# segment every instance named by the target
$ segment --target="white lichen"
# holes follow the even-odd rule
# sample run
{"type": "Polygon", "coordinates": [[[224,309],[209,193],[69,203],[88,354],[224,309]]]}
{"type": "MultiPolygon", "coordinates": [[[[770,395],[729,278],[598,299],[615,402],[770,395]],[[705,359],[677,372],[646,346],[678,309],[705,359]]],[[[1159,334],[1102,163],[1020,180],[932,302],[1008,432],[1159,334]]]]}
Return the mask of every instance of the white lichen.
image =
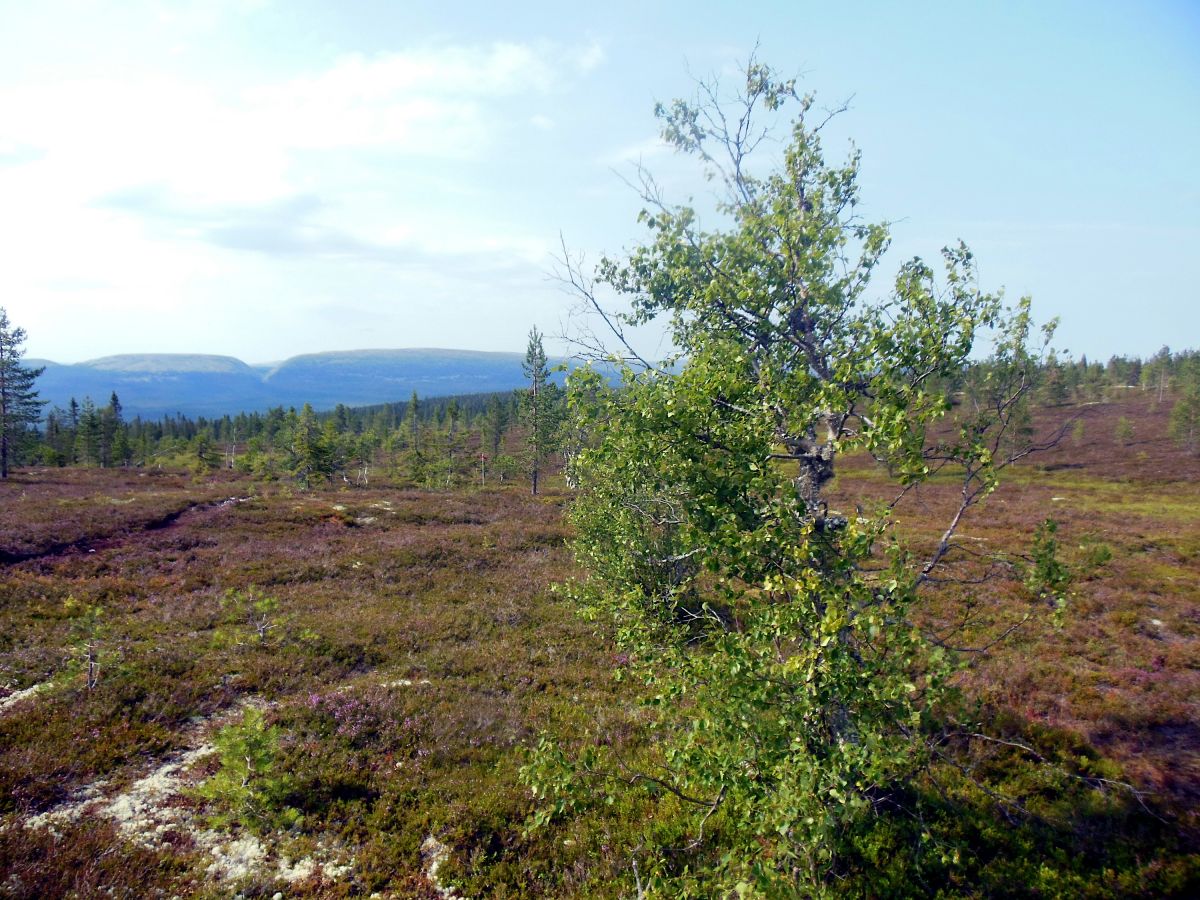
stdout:
{"type": "Polygon", "coordinates": [[[379,686],[387,688],[394,687],[410,687],[416,685],[431,685],[430,679],[422,679],[415,682],[412,679],[402,678],[397,680],[381,682],[379,686]]]}
{"type": "Polygon", "coordinates": [[[0,713],[6,712],[9,708],[25,700],[50,687],[53,682],[42,682],[21,690],[18,690],[0,699],[0,713]]]}
{"type": "Polygon", "coordinates": [[[420,852],[425,864],[425,877],[444,900],[463,900],[452,888],[441,883],[438,877],[438,872],[442,865],[449,859],[451,852],[450,848],[431,834],[425,840],[420,848],[420,852]]]}
{"type": "MultiPolygon", "coordinates": [[[[217,752],[213,745],[206,743],[175,754],[151,773],[137,780],[124,791],[105,797],[106,781],[95,782],[55,809],[24,820],[24,827],[47,830],[57,835],[55,826],[75,822],[85,816],[102,816],[113,821],[124,837],[153,851],[168,851],[177,843],[171,836],[185,836],[200,851],[212,859],[205,872],[209,878],[232,881],[268,871],[266,867],[272,854],[264,843],[254,835],[242,834],[235,837],[206,827],[200,817],[187,807],[171,803],[194,782],[189,773],[195,764],[217,752]]],[[[329,879],[343,878],[353,870],[351,866],[304,857],[294,863],[282,856],[277,862],[273,875],[292,884],[317,875],[329,879]]],[[[192,730],[196,741],[213,724],[202,719],[192,730]]]]}
{"type": "Polygon", "coordinates": [[[165,801],[180,794],[184,788],[184,773],[195,763],[215,753],[215,747],[206,744],[178,755],[147,776],[135,782],[127,791],[118,795],[97,811],[113,820],[124,834],[152,849],[162,846],[164,837],[169,831],[190,830],[187,815],[180,809],[166,805],[165,801]]]}
{"type": "Polygon", "coordinates": [[[235,840],[224,843],[216,843],[207,848],[214,861],[206,869],[207,876],[224,880],[237,880],[253,874],[258,871],[266,857],[266,850],[260,841],[252,835],[246,835],[235,840]]]}
{"type": "Polygon", "coordinates": [[[166,800],[181,793],[183,788],[183,773],[196,762],[216,751],[211,745],[204,745],[176,755],[150,774],[136,781],[125,791],[106,800],[103,795],[107,782],[101,781],[91,784],[69,801],[52,810],[24,820],[27,828],[51,828],[58,824],[68,824],[78,820],[85,814],[100,815],[113,820],[123,835],[150,849],[160,849],[165,843],[165,836],[172,831],[190,830],[187,814],[181,809],[167,805],[166,800]]]}

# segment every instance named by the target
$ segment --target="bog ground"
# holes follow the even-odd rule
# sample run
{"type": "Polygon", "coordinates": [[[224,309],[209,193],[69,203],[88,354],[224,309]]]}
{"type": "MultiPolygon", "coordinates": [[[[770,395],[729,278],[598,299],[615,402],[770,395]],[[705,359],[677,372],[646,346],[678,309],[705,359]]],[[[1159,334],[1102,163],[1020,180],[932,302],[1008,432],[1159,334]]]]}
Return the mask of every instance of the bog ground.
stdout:
{"type": "MultiPolygon", "coordinates": [[[[300,492],[287,483],[142,470],[41,469],[19,471],[0,491],[0,894],[8,896],[350,896],[435,896],[451,887],[460,896],[616,896],[632,862],[624,837],[638,829],[637,809],[599,811],[589,820],[526,832],[533,800],[516,776],[527,748],[544,729],[572,736],[590,728],[636,744],[637,715],[630,687],[611,677],[620,662],[605,637],[549,588],[572,572],[561,515],[566,489],[531,499],[520,487],[440,493],[381,486],[300,492]]],[[[1121,402],[1051,409],[1044,416],[1082,416],[1061,446],[1016,469],[962,534],[966,548],[1024,547],[1036,523],[1052,515],[1067,558],[1081,573],[1060,629],[1037,616],[962,675],[965,689],[1003,730],[1076,760],[1076,772],[1110,782],[1123,816],[1077,816],[1072,833],[1082,846],[1124,841],[1142,855],[1119,863],[1140,882],[1097,881],[1096,893],[1183,891],[1194,873],[1200,768],[1200,465],[1166,438],[1166,407],[1133,390],[1121,402]],[[1133,436],[1116,434],[1120,415],[1132,421],[1133,436]]],[[[861,461],[842,472],[837,491],[846,506],[884,493],[884,475],[861,461]]],[[[925,540],[944,497],[937,483],[905,501],[914,537],[925,540]]],[[[1000,598],[984,609],[978,628],[1001,628],[1019,614],[1000,598]]],[[[929,615],[949,618],[962,598],[950,595],[929,615]]]]}

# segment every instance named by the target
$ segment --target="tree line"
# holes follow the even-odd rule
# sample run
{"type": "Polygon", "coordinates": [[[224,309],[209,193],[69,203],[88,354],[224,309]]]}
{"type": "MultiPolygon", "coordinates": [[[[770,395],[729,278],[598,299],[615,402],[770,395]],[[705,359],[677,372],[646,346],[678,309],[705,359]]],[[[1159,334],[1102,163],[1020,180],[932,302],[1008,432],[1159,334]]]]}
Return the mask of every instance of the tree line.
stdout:
{"type": "MultiPolygon", "coordinates": [[[[532,490],[549,463],[556,468],[578,439],[566,426],[565,392],[551,379],[540,332],[532,331],[524,367],[529,386],[518,391],[421,398],[414,392],[407,401],[316,411],[310,405],[209,417],[178,414],[151,419],[126,416],[115,390],[102,406],[88,396],[47,410],[35,391],[38,371],[19,365],[24,331],[11,325],[0,307],[0,460],[5,476],[12,465],[119,467],[190,466],[201,472],[227,468],[268,478],[294,478],[306,487],[338,481],[365,482],[378,470],[422,486],[447,487],[476,481],[497,483],[526,477],[532,490]]],[[[1113,356],[1105,363],[1049,354],[1040,365],[1035,399],[1048,407],[1113,399],[1130,389],[1142,392],[1151,403],[1171,402],[1171,435],[1193,453],[1200,449],[1200,351],[1174,351],[1165,346],[1151,357],[1113,356]]],[[[988,362],[979,362],[944,380],[943,390],[966,394],[987,375],[988,362]]]]}
{"type": "Polygon", "coordinates": [[[265,478],[293,478],[304,488],[333,483],[367,484],[375,471],[423,487],[443,488],[470,483],[503,483],[525,478],[535,493],[541,473],[557,463],[558,437],[564,418],[563,391],[552,379],[539,331],[532,330],[524,368],[530,386],[516,391],[422,398],[414,391],[407,401],[353,408],[343,405],[319,413],[308,403],[299,410],[279,406],[263,412],[245,412],[213,418],[169,415],[154,419],[126,416],[115,390],[102,406],[89,397],[45,410],[34,389],[39,371],[19,365],[25,331],[9,325],[5,312],[0,308],[0,423],[5,476],[9,465],[112,467],[189,466],[200,473],[225,468],[265,478]]]}
{"type": "Polygon", "coordinates": [[[1076,359],[1062,359],[1051,353],[1045,362],[1038,399],[1051,406],[1074,402],[1087,402],[1115,398],[1115,391],[1134,388],[1153,395],[1156,402],[1162,402],[1177,393],[1186,394],[1200,385],[1200,350],[1173,351],[1164,345],[1158,352],[1145,360],[1136,356],[1113,356],[1105,363],[1088,360],[1086,354],[1076,359]]]}

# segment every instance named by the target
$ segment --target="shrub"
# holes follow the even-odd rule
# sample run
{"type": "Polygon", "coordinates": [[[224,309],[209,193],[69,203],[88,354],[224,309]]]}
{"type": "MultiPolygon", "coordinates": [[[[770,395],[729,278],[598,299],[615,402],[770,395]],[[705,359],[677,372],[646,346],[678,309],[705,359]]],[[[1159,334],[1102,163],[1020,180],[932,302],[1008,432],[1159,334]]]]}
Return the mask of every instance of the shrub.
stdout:
{"type": "Polygon", "coordinates": [[[240,721],[224,726],[214,738],[219,764],[219,769],[196,789],[197,796],[215,805],[211,816],[215,824],[224,825],[239,823],[256,832],[299,824],[300,812],[286,805],[285,800],[291,789],[291,778],[274,770],[279,749],[280,728],[266,725],[264,711],[252,706],[245,709],[240,721]]]}

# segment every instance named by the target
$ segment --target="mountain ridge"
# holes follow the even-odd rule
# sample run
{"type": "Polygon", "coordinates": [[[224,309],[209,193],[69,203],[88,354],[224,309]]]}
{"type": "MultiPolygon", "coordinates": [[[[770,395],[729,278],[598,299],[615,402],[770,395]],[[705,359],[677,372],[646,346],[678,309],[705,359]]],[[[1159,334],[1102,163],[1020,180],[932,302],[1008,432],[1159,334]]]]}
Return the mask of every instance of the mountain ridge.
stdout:
{"type": "Polygon", "coordinates": [[[319,410],[342,405],[357,406],[406,400],[414,390],[422,397],[510,390],[523,386],[522,353],[443,348],[370,348],[300,354],[276,363],[249,364],[231,355],[168,353],[116,354],[69,365],[35,358],[23,361],[29,367],[46,367],[36,386],[48,409],[88,397],[100,406],[115,392],[127,417],[157,418],[166,415],[215,416],[310,404],[319,410]]]}

